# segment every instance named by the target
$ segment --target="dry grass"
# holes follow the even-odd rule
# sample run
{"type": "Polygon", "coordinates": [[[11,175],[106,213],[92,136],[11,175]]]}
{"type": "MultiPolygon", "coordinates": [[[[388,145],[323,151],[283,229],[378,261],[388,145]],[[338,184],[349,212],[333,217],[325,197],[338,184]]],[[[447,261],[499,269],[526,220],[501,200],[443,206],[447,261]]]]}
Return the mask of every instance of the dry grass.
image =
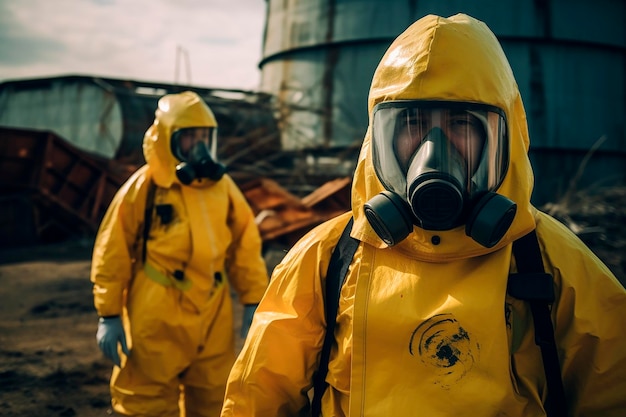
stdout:
{"type": "Polygon", "coordinates": [[[596,187],[568,192],[559,202],[546,204],[541,209],[558,219],[577,235],[604,261],[626,287],[626,186],[611,186],[609,187],[596,187]]]}

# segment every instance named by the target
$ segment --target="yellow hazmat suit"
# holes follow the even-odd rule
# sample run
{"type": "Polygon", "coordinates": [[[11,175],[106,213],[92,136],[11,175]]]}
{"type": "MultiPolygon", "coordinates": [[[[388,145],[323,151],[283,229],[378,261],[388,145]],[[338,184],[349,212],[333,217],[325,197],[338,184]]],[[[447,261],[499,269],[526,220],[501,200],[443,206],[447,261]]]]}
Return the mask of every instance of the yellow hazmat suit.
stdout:
{"type": "Polygon", "coordinates": [[[554,219],[530,206],[533,176],[527,155],[529,143],[524,107],[509,64],[494,34],[481,22],[462,14],[447,18],[429,15],[417,21],[395,40],[382,59],[374,75],[369,96],[370,126],[373,106],[384,101],[418,99],[486,103],[504,110],[508,122],[509,168],[497,192],[516,202],[518,210],[511,226],[498,244],[489,249],[468,238],[463,227],[437,232],[414,227],[412,233],[398,245],[388,248],[371,228],[362,210],[365,203],[383,190],[372,165],[371,128],[366,134],[353,181],[351,212],[323,224],[301,239],[274,271],[270,285],[256,313],[246,344],[231,371],[222,416],[298,416],[306,409],[325,331],[324,304],[324,279],[332,251],[350,215],[356,220],[351,235],[361,241],[342,290],[325,394],[322,403],[323,416],[506,416],[543,417],[546,385],[540,350],[535,344],[532,320],[527,304],[506,295],[507,277],[515,269],[511,242],[536,228],[546,270],[554,276],[556,297],[552,312],[565,390],[572,416],[626,416],[626,335],[623,324],[626,313],[626,292],[609,270],[579,239],[554,219]]]}
{"type": "Polygon", "coordinates": [[[188,186],[181,185],[174,170],[179,162],[173,155],[170,146],[172,132],[185,127],[217,127],[214,115],[200,97],[190,92],[163,96],[159,102],[154,123],[146,132],[143,145],[146,162],[121,188],[113,199],[100,227],[94,247],[91,277],[97,312],[101,317],[123,315],[130,350],[130,357],[122,357],[122,367],[114,367],[111,382],[112,403],[116,412],[125,415],[178,416],[179,385],[183,386],[186,416],[218,416],[222,403],[227,375],[234,360],[233,316],[229,283],[233,286],[242,304],[255,304],[260,301],[268,282],[266,268],[261,255],[261,239],[250,207],[233,180],[226,174],[218,182],[204,178],[195,180],[188,186]],[[148,195],[153,182],[152,195],[151,225],[143,256],[143,239],[148,195]]]}

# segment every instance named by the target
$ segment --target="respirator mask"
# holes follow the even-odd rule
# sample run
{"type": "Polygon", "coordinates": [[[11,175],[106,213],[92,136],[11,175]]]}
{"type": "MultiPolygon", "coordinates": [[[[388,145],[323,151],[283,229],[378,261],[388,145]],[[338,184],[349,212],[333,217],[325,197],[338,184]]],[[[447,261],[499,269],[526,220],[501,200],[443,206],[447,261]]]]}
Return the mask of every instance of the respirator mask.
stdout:
{"type": "Polygon", "coordinates": [[[392,101],[378,104],[373,111],[372,134],[372,153],[374,169],[385,190],[368,201],[364,207],[366,216],[373,229],[384,242],[393,247],[411,233],[414,225],[425,230],[438,231],[450,230],[465,225],[466,234],[485,247],[492,247],[498,243],[511,225],[516,212],[515,202],[495,192],[504,178],[508,167],[508,145],[504,112],[496,107],[473,103],[434,101],[392,101]]]}
{"type": "Polygon", "coordinates": [[[172,135],[171,142],[171,149],[174,156],[181,161],[176,167],[176,175],[180,182],[185,185],[189,185],[193,180],[205,178],[215,181],[220,180],[225,173],[226,169],[223,165],[215,161],[214,156],[216,152],[216,129],[212,127],[193,127],[176,130],[172,135]]]}

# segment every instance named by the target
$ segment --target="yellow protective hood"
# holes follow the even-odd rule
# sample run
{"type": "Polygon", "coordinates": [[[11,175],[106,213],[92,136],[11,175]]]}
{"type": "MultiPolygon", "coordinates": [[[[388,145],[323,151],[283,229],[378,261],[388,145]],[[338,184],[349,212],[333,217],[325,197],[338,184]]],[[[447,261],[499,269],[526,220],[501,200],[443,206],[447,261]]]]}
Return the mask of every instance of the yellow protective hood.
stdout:
{"type": "Polygon", "coordinates": [[[529,140],[525,113],[519,91],[508,61],[496,37],[484,23],[464,14],[458,14],[449,18],[430,15],[418,20],[394,41],[383,56],[374,74],[369,94],[368,106],[370,125],[364,139],[354,176],[352,192],[352,211],[356,222],[351,236],[381,249],[386,246],[370,226],[362,209],[365,203],[384,189],[377,177],[372,162],[371,134],[372,110],[377,103],[394,100],[437,100],[481,103],[496,106],[506,113],[510,154],[507,174],[497,192],[517,203],[517,214],[507,233],[497,245],[491,248],[485,248],[466,235],[464,226],[448,231],[428,231],[415,227],[409,237],[394,247],[409,257],[426,261],[440,262],[477,256],[498,250],[534,228],[533,209],[530,203],[533,181],[533,174],[528,156],[529,140]],[[437,246],[430,242],[435,234],[441,238],[437,246]]]}
{"type": "Polygon", "coordinates": [[[159,100],[154,122],[145,133],[143,144],[144,157],[156,184],[161,187],[168,188],[174,183],[180,183],[176,176],[176,165],[180,162],[173,154],[171,150],[171,136],[177,129],[192,127],[217,127],[217,122],[213,113],[204,101],[195,92],[187,91],[177,94],[165,95],[159,100]]]}

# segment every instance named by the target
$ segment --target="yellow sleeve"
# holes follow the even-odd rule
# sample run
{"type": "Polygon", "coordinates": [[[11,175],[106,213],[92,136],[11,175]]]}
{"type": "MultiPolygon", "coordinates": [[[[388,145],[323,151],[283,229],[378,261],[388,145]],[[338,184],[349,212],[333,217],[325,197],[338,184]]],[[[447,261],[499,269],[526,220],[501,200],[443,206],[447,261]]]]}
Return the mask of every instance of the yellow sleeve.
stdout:
{"type": "Polygon", "coordinates": [[[147,182],[144,167],[137,171],[118,191],[111,202],[99,227],[94,246],[91,269],[91,281],[93,285],[94,304],[99,316],[121,315],[124,301],[124,294],[132,277],[134,260],[136,256],[140,256],[141,232],[140,228],[144,223],[144,214],[147,192],[147,182]]]}
{"type": "Polygon", "coordinates": [[[332,249],[343,229],[344,221],[331,220],[312,230],[297,243],[274,270],[269,286],[255,314],[254,320],[244,346],[229,376],[222,417],[259,415],[280,417],[300,415],[303,408],[308,407],[307,391],[312,387],[312,376],[317,367],[318,355],[322,346],[326,328],[322,278],[325,274],[332,249]]]}
{"type": "Polygon", "coordinates": [[[544,249],[544,258],[548,271],[553,274],[557,288],[557,299],[553,307],[553,318],[555,322],[555,336],[560,355],[565,394],[570,406],[569,414],[579,416],[623,416],[626,411],[626,334],[624,324],[626,316],[626,290],[601,260],[572,233],[556,220],[546,216],[539,219],[537,229],[538,235],[544,249]]]}

